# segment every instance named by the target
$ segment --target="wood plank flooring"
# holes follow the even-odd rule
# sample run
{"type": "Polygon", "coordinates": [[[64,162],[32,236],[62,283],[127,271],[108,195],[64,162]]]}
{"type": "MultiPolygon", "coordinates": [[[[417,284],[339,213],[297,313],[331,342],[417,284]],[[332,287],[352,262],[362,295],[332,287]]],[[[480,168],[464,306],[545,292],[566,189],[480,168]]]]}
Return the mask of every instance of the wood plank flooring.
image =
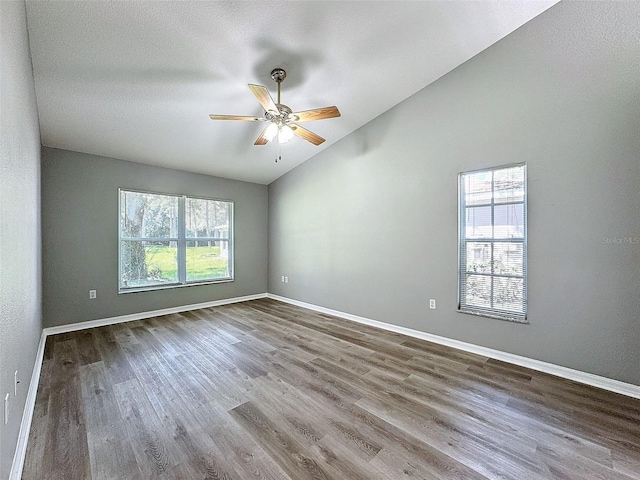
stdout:
{"type": "Polygon", "coordinates": [[[47,341],[23,476],[26,480],[57,479],[342,479],[640,479],[640,401],[516,366],[270,300],[264,299],[52,336],[47,341]]]}

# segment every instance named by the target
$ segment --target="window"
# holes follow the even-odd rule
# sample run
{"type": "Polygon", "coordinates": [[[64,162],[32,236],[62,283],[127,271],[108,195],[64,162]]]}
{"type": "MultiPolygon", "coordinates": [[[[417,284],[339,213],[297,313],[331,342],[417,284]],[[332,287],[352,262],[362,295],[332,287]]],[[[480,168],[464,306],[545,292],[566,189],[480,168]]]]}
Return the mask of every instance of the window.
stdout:
{"type": "Polygon", "coordinates": [[[233,280],[233,202],[184,196],[138,192],[120,189],[119,252],[119,293],[194,284],[233,280]]]}
{"type": "Polygon", "coordinates": [[[459,311],[491,317],[526,323],[526,164],[474,171],[459,174],[459,311]]]}

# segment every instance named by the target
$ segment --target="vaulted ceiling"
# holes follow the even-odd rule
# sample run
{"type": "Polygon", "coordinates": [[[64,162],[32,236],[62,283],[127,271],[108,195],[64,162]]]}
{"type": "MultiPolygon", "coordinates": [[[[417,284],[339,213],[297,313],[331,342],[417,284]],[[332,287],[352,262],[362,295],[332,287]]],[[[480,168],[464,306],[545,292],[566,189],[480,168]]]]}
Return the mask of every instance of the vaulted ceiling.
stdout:
{"type": "MultiPolygon", "coordinates": [[[[348,1],[340,2],[302,1],[256,1],[238,2],[198,1],[74,1],[60,2],[28,0],[27,13],[42,140],[43,145],[154,165],[267,184],[457,67],[553,5],[558,0],[518,1],[348,1]],[[343,116],[304,125],[328,140],[317,147],[297,137],[285,144],[252,145],[263,128],[263,123],[210,121],[208,113],[262,116],[263,111],[247,86],[248,82],[267,86],[275,97],[275,84],[269,74],[277,66],[288,71],[282,87],[282,101],[297,111],[337,104],[343,116]],[[282,161],[274,163],[279,147],[282,161]]],[[[420,122],[420,118],[410,118],[407,122],[420,122]]]]}

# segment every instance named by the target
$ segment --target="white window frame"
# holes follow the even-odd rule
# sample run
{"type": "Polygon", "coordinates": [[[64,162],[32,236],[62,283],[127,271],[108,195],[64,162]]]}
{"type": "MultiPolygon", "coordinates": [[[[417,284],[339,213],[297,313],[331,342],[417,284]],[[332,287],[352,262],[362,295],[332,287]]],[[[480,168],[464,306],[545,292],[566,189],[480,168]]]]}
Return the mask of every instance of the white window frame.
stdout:
{"type": "MultiPolygon", "coordinates": [[[[458,312],[528,324],[527,315],[527,170],[526,163],[517,163],[502,166],[480,169],[459,173],[458,178],[458,312]],[[492,178],[492,193],[490,203],[469,205],[474,207],[485,206],[491,206],[491,222],[492,232],[495,225],[493,221],[494,209],[495,205],[506,205],[523,204],[523,236],[512,238],[496,238],[495,234],[488,238],[466,238],[466,207],[464,179],[466,175],[484,172],[491,172],[492,176],[497,171],[522,166],[524,171],[523,188],[523,201],[502,202],[494,203],[493,180],[492,178]],[[491,307],[474,305],[467,301],[464,284],[466,275],[471,273],[467,271],[467,242],[479,242],[492,244],[491,255],[493,255],[493,243],[504,243],[508,242],[522,244],[523,254],[522,276],[512,276],[493,273],[481,273],[481,275],[492,277],[491,307]],[[500,309],[493,307],[493,278],[522,278],[523,284],[523,299],[522,312],[514,312],[500,309]]],[[[472,274],[478,275],[477,271],[472,274]]]]}
{"type": "Polygon", "coordinates": [[[233,201],[224,199],[147,191],[125,188],[118,188],[118,293],[120,294],[176,288],[190,286],[230,282],[234,281],[235,264],[234,243],[234,214],[235,206],[233,201]],[[151,285],[127,287],[121,284],[122,276],[122,241],[135,241],[162,242],[177,242],[177,268],[178,278],[177,282],[165,283],[157,285],[151,285]],[[178,220],[177,224],[178,236],[157,238],[153,237],[123,237],[121,217],[123,192],[172,197],[178,197],[178,220]],[[229,207],[229,228],[227,238],[213,237],[190,237],[186,236],[185,204],[187,199],[207,200],[227,203],[229,207]],[[220,242],[225,240],[228,245],[228,263],[229,275],[212,279],[201,279],[188,281],[186,277],[186,244],[195,241],[201,242],[212,241],[220,242]]]}

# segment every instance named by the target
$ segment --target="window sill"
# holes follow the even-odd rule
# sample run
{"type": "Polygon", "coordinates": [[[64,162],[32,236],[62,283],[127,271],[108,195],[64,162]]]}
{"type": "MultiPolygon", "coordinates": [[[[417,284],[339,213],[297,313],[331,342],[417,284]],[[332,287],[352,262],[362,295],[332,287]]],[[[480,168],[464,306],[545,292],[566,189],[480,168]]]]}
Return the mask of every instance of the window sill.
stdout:
{"type": "Polygon", "coordinates": [[[184,284],[168,284],[153,286],[135,287],[124,289],[119,289],[117,294],[124,294],[146,292],[161,290],[165,290],[179,288],[195,286],[199,286],[233,282],[235,278],[224,278],[224,279],[204,281],[198,282],[192,282],[184,284]]]}
{"type": "Polygon", "coordinates": [[[459,313],[467,314],[506,321],[523,324],[529,324],[528,320],[526,317],[515,315],[511,315],[507,313],[503,314],[496,312],[489,312],[481,310],[465,309],[460,308],[456,310],[459,313]]]}

